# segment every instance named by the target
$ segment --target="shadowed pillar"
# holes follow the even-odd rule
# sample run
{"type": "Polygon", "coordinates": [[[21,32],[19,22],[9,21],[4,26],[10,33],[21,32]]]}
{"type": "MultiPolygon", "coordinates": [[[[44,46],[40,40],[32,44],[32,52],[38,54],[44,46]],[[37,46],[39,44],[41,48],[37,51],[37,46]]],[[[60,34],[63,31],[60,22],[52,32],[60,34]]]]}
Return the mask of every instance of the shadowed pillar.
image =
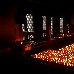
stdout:
{"type": "Polygon", "coordinates": [[[67,26],[69,23],[69,32],[71,32],[70,20],[70,18],[66,16],[64,18],[64,23],[63,28],[64,26],[63,31],[65,35],[66,37],[68,33],[68,26],[67,26]]]}
{"type": "Polygon", "coordinates": [[[66,17],[64,17],[63,24],[63,31],[65,37],[67,33],[67,21],[66,17]]]}
{"type": "Polygon", "coordinates": [[[34,22],[34,28],[35,34],[34,32],[35,41],[38,41],[36,42],[41,41],[42,41],[42,29],[43,31],[42,22],[42,17],[40,15],[36,14],[34,16],[34,20],[33,18],[34,22]]]}
{"type": "Polygon", "coordinates": [[[50,39],[51,33],[51,27],[50,29],[51,25],[51,18],[47,16],[46,22],[47,26],[46,24],[47,31],[46,29],[47,35],[47,42],[50,43],[50,39]]]}
{"type": "Polygon", "coordinates": [[[58,37],[60,33],[60,18],[56,16],[53,18],[53,35],[54,37],[58,37]]]}

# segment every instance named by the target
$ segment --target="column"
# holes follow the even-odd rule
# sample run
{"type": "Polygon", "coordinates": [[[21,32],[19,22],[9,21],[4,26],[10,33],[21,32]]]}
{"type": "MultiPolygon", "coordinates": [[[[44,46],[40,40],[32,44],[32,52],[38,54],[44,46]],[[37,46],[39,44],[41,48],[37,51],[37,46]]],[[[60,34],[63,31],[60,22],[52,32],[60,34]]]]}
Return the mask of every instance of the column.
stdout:
{"type": "Polygon", "coordinates": [[[34,14],[34,31],[35,31],[34,35],[35,41],[39,42],[40,41],[42,40],[42,28],[43,30],[42,23],[42,17],[40,15],[36,14],[34,14]]]}
{"type": "Polygon", "coordinates": [[[51,19],[48,15],[46,21],[47,26],[46,24],[47,31],[46,29],[47,36],[47,40],[48,44],[50,43],[51,35],[51,19]]]}
{"type": "Polygon", "coordinates": [[[53,17],[53,35],[54,37],[58,37],[60,33],[60,18],[56,16],[57,17],[53,17]]]}

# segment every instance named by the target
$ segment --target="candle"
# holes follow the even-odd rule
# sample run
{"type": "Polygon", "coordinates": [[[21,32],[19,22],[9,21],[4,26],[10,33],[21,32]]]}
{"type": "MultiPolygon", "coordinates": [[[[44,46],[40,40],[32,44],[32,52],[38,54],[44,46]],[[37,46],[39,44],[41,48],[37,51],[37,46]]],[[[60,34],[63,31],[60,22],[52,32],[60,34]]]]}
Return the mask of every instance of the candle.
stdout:
{"type": "Polygon", "coordinates": [[[47,60],[45,61],[53,62],[54,61],[56,63],[62,64],[68,66],[74,66],[74,44],[70,44],[72,45],[69,45],[65,47],[58,50],[49,50],[41,52],[38,54],[36,54],[30,57],[36,58],[35,57],[39,59],[43,58],[41,59],[43,60],[47,60]]]}

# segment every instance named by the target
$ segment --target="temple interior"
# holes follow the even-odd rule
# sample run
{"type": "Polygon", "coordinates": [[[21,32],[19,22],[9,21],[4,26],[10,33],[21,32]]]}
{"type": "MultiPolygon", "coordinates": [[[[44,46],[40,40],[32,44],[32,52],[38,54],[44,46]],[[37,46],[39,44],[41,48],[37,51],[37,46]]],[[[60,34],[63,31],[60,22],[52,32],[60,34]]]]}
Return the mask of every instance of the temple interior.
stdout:
{"type": "Polygon", "coordinates": [[[74,72],[74,7],[72,3],[63,2],[59,1],[60,2],[53,1],[43,0],[45,1],[37,0],[14,0],[16,1],[12,1],[6,2],[8,1],[2,2],[4,1],[0,2],[0,65],[4,66],[6,70],[7,69],[9,68],[9,69],[13,67],[13,71],[17,69],[18,69],[17,72],[23,72],[27,74],[29,73],[36,74],[34,73],[55,74],[53,73],[59,74],[63,74],[70,73],[70,74],[74,72]]]}

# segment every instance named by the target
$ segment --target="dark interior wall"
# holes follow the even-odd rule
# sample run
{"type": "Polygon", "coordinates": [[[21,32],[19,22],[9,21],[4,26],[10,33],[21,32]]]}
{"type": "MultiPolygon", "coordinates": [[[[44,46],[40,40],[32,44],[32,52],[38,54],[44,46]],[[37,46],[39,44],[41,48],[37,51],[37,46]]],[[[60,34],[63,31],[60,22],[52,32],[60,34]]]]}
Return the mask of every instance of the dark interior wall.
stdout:
{"type": "Polygon", "coordinates": [[[14,17],[17,11],[17,7],[16,7],[15,3],[10,3],[12,2],[5,4],[4,8],[3,9],[0,5],[0,12],[1,10],[0,15],[0,47],[3,47],[9,45],[10,43],[11,42],[17,40],[15,41],[20,40],[19,29],[19,25],[17,24],[15,24],[15,20],[14,17]]]}
{"type": "Polygon", "coordinates": [[[74,33],[74,14],[72,14],[70,18],[71,19],[70,23],[71,21],[71,33],[74,33]]]}
{"type": "Polygon", "coordinates": [[[15,31],[15,22],[12,16],[8,15],[10,16],[5,15],[7,16],[3,15],[5,16],[0,16],[0,42],[1,46],[4,45],[5,45],[5,46],[9,44],[9,41],[10,43],[13,39],[14,41],[15,31]]]}
{"type": "Polygon", "coordinates": [[[2,41],[7,39],[8,37],[8,40],[11,36],[11,39],[14,38],[15,27],[15,23],[12,17],[2,17],[4,18],[0,17],[0,37],[2,38],[0,38],[2,41]]]}
{"type": "Polygon", "coordinates": [[[71,17],[71,24],[74,24],[74,14],[72,14],[71,17]]]}

